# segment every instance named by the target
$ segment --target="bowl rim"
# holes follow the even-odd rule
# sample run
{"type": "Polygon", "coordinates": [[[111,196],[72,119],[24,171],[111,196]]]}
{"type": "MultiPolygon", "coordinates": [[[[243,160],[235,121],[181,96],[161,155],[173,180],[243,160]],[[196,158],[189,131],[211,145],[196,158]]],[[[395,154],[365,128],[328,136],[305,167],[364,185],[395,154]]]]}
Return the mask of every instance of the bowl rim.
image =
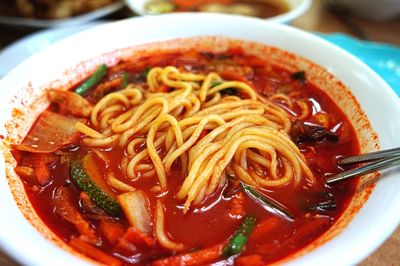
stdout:
{"type": "MultiPolygon", "coordinates": [[[[294,7],[295,8],[291,7],[289,11],[279,15],[267,18],[265,18],[265,20],[278,23],[288,23],[298,17],[305,13],[310,7],[312,3],[312,0],[298,0],[301,2],[294,7]]],[[[144,7],[145,3],[149,0],[138,1],[136,0],[125,0],[126,5],[134,12],[139,15],[146,16],[156,15],[154,14],[149,14],[145,12],[144,7]]]]}
{"type": "MultiPolygon", "coordinates": [[[[208,19],[214,21],[221,19],[227,23],[248,24],[269,30],[273,30],[293,34],[293,38],[304,38],[303,41],[313,43],[321,46],[321,49],[333,52],[341,58],[345,58],[350,61],[355,65],[380,87],[380,93],[387,101],[387,105],[392,105],[392,109],[400,115],[400,101],[396,95],[382,78],[357,58],[340,48],[310,33],[284,25],[276,24],[253,18],[247,18],[229,15],[213,14],[187,13],[180,14],[168,14],[150,17],[140,17],[109,23],[78,33],[58,42],[28,59],[7,74],[0,82],[0,88],[4,88],[16,79],[20,73],[30,66],[37,65],[40,61],[44,57],[60,47],[96,33],[134,24],[141,22],[152,22],[165,23],[171,20],[185,20],[208,19]]],[[[35,265],[45,265],[43,262],[43,257],[34,253],[39,249],[35,246],[23,251],[20,248],[21,244],[18,238],[8,232],[5,228],[13,224],[14,220],[23,218],[24,233],[27,229],[32,236],[33,234],[33,240],[45,245],[52,254],[57,255],[52,257],[57,257],[57,262],[61,258],[65,259],[64,263],[68,261],[67,265],[72,261],[82,263],[86,262],[53,245],[50,241],[45,240],[25,219],[15,204],[11,204],[10,211],[16,216],[12,218],[8,216],[5,220],[0,219],[0,246],[14,258],[24,264],[35,265]]],[[[378,228],[370,234],[365,234],[361,239],[364,244],[368,243],[367,247],[359,248],[353,251],[345,260],[345,264],[355,264],[364,258],[379,246],[395,229],[400,221],[400,213],[393,212],[391,213],[385,213],[386,223],[378,228]]],[[[0,180],[0,198],[11,199],[11,203],[15,203],[8,186],[7,182],[4,178],[0,180]]],[[[295,265],[308,262],[311,253],[315,253],[315,249],[314,251],[288,263],[295,265]]],[[[4,157],[0,166],[0,171],[4,173],[4,157]]],[[[400,194],[396,198],[396,203],[400,204],[400,194]]],[[[332,243],[338,237],[327,242],[332,243]]],[[[332,257],[338,259],[336,262],[344,258],[332,257]]],[[[0,94],[4,92],[0,89],[0,94]]],[[[150,42],[147,40],[142,43],[150,42]]]]}

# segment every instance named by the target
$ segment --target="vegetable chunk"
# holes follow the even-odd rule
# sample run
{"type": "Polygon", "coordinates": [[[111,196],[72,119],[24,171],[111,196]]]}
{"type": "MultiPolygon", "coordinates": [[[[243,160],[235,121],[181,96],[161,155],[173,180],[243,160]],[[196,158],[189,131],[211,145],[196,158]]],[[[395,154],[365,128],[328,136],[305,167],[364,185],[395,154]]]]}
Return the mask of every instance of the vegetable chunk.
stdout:
{"type": "Polygon", "coordinates": [[[74,127],[75,123],[80,122],[84,122],[84,119],[70,117],[64,116],[47,110],[41,114],[41,115],[21,144],[13,146],[19,150],[35,153],[51,153],[56,151],[63,147],[71,144],[75,142],[79,139],[80,134],[74,127]]]}

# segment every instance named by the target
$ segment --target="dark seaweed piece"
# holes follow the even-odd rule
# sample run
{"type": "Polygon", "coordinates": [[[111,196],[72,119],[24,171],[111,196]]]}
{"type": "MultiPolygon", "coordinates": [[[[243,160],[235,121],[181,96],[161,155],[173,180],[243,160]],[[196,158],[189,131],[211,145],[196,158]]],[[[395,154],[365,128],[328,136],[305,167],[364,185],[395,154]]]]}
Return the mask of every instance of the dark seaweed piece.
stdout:
{"type": "Polygon", "coordinates": [[[303,83],[307,82],[306,81],[306,76],[304,71],[297,71],[299,72],[295,72],[291,74],[292,81],[293,80],[298,80],[303,83]]]}
{"type": "Polygon", "coordinates": [[[337,206],[336,201],[334,200],[327,200],[329,201],[321,202],[315,205],[310,207],[309,210],[312,211],[324,211],[322,212],[336,210],[337,206]]]}
{"type": "Polygon", "coordinates": [[[230,95],[232,96],[237,95],[237,90],[234,88],[226,88],[228,89],[224,89],[218,92],[222,93],[220,94],[223,95],[230,95]]]}
{"type": "Polygon", "coordinates": [[[274,200],[271,199],[257,191],[251,187],[242,182],[241,183],[243,189],[246,193],[250,197],[269,209],[271,209],[275,212],[281,215],[290,220],[294,220],[296,216],[292,214],[292,213],[279,203],[274,200]]]}
{"type": "Polygon", "coordinates": [[[323,127],[319,125],[314,124],[307,122],[303,122],[298,120],[293,123],[290,133],[291,138],[292,136],[292,140],[298,144],[305,143],[312,145],[319,144],[326,141],[335,142],[339,141],[338,135],[323,127]]]}
{"type": "Polygon", "coordinates": [[[232,56],[231,55],[223,54],[217,54],[206,52],[201,52],[199,53],[207,59],[212,60],[224,60],[232,58],[232,56]]]}
{"type": "MultiPolygon", "coordinates": [[[[237,90],[234,88],[227,88],[225,89],[224,89],[218,92],[222,93],[220,94],[222,95],[237,95],[237,90]]],[[[211,82],[211,88],[218,86],[224,83],[219,81],[213,81],[215,82],[211,82]]]]}
{"type": "MultiPolygon", "coordinates": [[[[326,191],[317,197],[319,198],[314,205],[311,206],[305,209],[308,211],[323,212],[331,211],[335,211],[337,208],[337,204],[335,196],[330,192],[328,191],[326,191]]],[[[329,189],[330,188],[326,186],[326,188],[328,188],[329,189]]]]}

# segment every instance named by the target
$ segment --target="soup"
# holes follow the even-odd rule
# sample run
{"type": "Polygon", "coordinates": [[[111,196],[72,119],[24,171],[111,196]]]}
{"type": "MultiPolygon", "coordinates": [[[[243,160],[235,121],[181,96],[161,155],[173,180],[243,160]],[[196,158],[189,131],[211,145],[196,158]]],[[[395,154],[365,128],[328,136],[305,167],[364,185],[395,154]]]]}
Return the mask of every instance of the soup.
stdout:
{"type": "Polygon", "coordinates": [[[197,0],[193,1],[181,0],[151,0],[146,4],[145,8],[148,13],[184,12],[196,11],[201,12],[209,12],[235,14],[263,18],[267,18],[283,14],[289,10],[289,6],[285,1],[257,0],[197,0]]]}
{"type": "Polygon", "coordinates": [[[330,186],[325,185],[326,177],[344,170],[336,165],[336,158],[360,153],[357,137],[348,119],[326,94],[307,80],[307,73],[300,70],[293,72],[246,53],[239,47],[232,47],[225,52],[213,53],[191,50],[179,52],[159,51],[151,55],[124,61],[112,66],[99,65],[93,75],[66,90],[47,90],[47,96],[52,103],[39,117],[22,143],[14,145],[13,153],[18,163],[15,171],[21,176],[31,203],[45,224],[59,237],[82,254],[108,265],[201,265],[219,262],[224,265],[264,265],[285,259],[310,244],[330,228],[345,210],[355,192],[358,181],[354,179],[330,186]]]}

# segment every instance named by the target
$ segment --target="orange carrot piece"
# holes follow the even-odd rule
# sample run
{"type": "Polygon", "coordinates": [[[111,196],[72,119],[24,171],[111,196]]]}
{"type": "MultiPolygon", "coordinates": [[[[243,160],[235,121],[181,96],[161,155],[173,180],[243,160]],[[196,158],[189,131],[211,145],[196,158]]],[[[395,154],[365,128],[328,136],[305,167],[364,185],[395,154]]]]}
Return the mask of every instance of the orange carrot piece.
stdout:
{"type": "Polygon", "coordinates": [[[255,227],[252,234],[250,235],[250,239],[256,239],[260,237],[265,235],[268,232],[276,228],[280,223],[280,219],[276,217],[270,217],[272,218],[268,218],[255,226],[255,227]]]}
{"type": "Polygon", "coordinates": [[[169,86],[165,84],[161,84],[159,88],[158,89],[159,92],[168,92],[169,86]]]}
{"type": "Polygon", "coordinates": [[[191,266],[202,265],[214,262],[220,259],[222,255],[224,247],[226,246],[227,240],[222,243],[195,252],[182,254],[161,259],[152,262],[150,266],[191,266]]]}
{"type": "Polygon", "coordinates": [[[121,237],[117,246],[120,248],[123,248],[128,250],[132,247],[130,246],[133,245],[138,248],[148,248],[152,247],[157,243],[154,239],[143,233],[134,227],[129,227],[125,234],[121,237]]]}
{"type": "Polygon", "coordinates": [[[259,255],[255,254],[253,255],[249,255],[237,258],[235,261],[235,265],[238,266],[260,266],[263,264],[262,259],[263,258],[259,255]]]}
{"type": "Polygon", "coordinates": [[[98,249],[83,240],[79,239],[80,238],[73,237],[70,242],[71,246],[73,247],[84,254],[100,262],[110,266],[118,266],[122,265],[122,262],[118,259],[113,257],[98,249]]]}
{"type": "Polygon", "coordinates": [[[83,238],[92,243],[98,243],[98,237],[96,233],[87,220],[85,220],[83,216],[78,211],[73,203],[71,192],[65,187],[61,186],[55,190],[53,202],[55,209],[56,213],[57,213],[66,220],[75,225],[75,226],[83,238]]]}
{"type": "Polygon", "coordinates": [[[16,166],[14,169],[14,170],[17,174],[26,178],[29,178],[29,181],[33,180],[36,176],[35,177],[34,169],[30,167],[24,166],[16,166]]]}
{"type": "Polygon", "coordinates": [[[285,240],[281,241],[279,245],[276,245],[276,243],[267,243],[260,246],[256,249],[257,253],[264,254],[273,254],[280,250],[284,250],[290,248],[293,243],[302,243],[306,239],[310,237],[314,232],[318,232],[321,228],[329,224],[329,219],[315,218],[316,219],[311,219],[304,225],[299,228],[294,235],[289,238],[285,240]]]}
{"type": "Polygon", "coordinates": [[[109,242],[113,245],[115,245],[125,233],[125,227],[119,223],[109,220],[105,219],[101,219],[99,225],[99,229],[100,231],[109,242]]]}
{"type": "Polygon", "coordinates": [[[229,213],[230,217],[239,219],[243,217],[245,214],[244,208],[245,198],[244,194],[242,192],[238,192],[234,197],[232,201],[232,206],[229,213]]]}
{"type": "Polygon", "coordinates": [[[39,184],[43,186],[43,185],[47,184],[50,179],[50,172],[48,167],[46,163],[46,154],[34,154],[36,155],[32,156],[32,164],[34,169],[34,173],[36,177],[39,184]]]}

